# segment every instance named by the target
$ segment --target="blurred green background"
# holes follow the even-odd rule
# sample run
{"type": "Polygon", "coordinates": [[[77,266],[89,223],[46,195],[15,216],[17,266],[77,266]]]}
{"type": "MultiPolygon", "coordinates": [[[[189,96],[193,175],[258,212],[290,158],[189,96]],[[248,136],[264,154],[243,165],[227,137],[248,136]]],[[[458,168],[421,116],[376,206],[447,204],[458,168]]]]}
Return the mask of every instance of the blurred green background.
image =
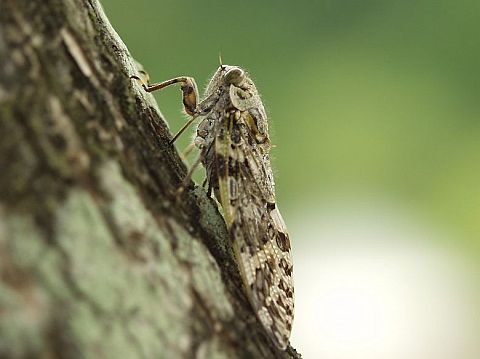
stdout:
{"type": "MultiPolygon", "coordinates": [[[[318,250],[318,257],[310,257],[321,274],[325,238],[329,233],[338,247],[336,256],[351,247],[338,232],[348,226],[352,239],[358,231],[358,222],[366,230],[357,248],[378,248],[376,242],[383,244],[387,257],[399,248],[385,243],[412,242],[411,253],[418,253],[418,245],[446,251],[440,257],[450,274],[467,263],[474,263],[452,280],[463,279],[467,292],[479,282],[477,262],[480,258],[480,1],[371,1],[340,0],[306,1],[176,1],[102,0],[105,11],[133,55],[147,70],[154,83],[180,75],[194,76],[201,88],[217,67],[220,51],[225,64],[240,65],[249,71],[262,95],[269,115],[273,144],[273,162],[277,184],[277,198],[292,235],[297,284],[296,331],[312,331],[301,319],[307,305],[301,306],[308,292],[301,289],[306,282],[301,263],[318,250]],[[374,228],[379,222],[390,229],[389,235],[374,228]],[[372,244],[370,230],[374,231],[378,240],[372,244]],[[421,229],[411,236],[411,228],[421,229]],[[329,225],[337,229],[324,232],[329,225]]],[[[180,89],[172,88],[154,94],[174,133],[182,124],[180,89]]],[[[474,340],[450,352],[443,347],[436,356],[419,351],[408,352],[409,358],[474,358],[480,351],[474,340]]],[[[315,356],[343,358],[341,351],[329,350],[296,335],[298,351],[315,356]]],[[[435,298],[453,290],[442,276],[442,285],[431,293],[435,298]]],[[[474,300],[466,317],[479,319],[478,301],[474,300]]],[[[445,310],[466,305],[460,301],[446,305],[445,310]]],[[[336,340],[352,346],[342,331],[336,340]]],[[[178,147],[184,148],[191,138],[184,136],[178,147]]],[[[359,348],[349,358],[363,358],[359,348]]],[[[420,269],[412,274],[411,282],[423,273],[420,269]]],[[[366,358],[377,358],[372,352],[364,351],[366,358]]],[[[394,358],[393,352],[383,351],[384,357],[394,358]]],[[[452,325],[449,321],[431,326],[452,325]]],[[[441,335],[430,339],[438,342],[441,335]]]]}

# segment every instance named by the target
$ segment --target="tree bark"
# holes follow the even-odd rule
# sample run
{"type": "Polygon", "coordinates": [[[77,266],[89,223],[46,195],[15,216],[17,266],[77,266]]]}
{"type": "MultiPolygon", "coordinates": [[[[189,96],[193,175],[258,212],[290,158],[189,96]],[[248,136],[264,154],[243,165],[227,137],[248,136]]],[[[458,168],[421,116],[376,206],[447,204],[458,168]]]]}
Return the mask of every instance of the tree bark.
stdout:
{"type": "Polygon", "coordinates": [[[180,198],[175,193],[187,171],[173,146],[168,145],[171,134],[151,95],[147,94],[130,77],[138,72],[127,49],[109,23],[97,0],[0,0],[0,358],[291,358],[300,356],[290,347],[284,352],[278,351],[267,339],[245,296],[224,223],[214,200],[208,197],[203,189],[192,184],[180,198]]]}

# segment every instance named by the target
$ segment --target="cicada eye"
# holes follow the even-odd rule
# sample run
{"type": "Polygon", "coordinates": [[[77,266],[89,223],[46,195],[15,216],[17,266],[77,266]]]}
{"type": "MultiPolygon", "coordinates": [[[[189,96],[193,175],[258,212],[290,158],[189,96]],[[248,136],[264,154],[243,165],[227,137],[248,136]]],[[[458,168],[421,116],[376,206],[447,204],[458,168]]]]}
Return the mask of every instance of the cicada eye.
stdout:
{"type": "Polygon", "coordinates": [[[245,78],[245,73],[243,70],[238,67],[234,67],[226,71],[225,77],[226,81],[231,84],[238,86],[242,84],[245,78]]]}

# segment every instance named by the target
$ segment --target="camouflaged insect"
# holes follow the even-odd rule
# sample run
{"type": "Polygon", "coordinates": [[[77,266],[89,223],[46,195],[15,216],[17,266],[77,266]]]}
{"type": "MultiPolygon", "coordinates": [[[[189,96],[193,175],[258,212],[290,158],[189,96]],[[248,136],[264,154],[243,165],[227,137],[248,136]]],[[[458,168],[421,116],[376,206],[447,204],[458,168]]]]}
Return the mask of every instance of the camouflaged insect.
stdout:
{"type": "Polygon", "coordinates": [[[284,222],[275,202],[274,182],[269,155],[271,146],[268,134],[268,126],[266,113],[256,87],[245,71],[236,66],[221,65],[211,79],[205,92],[204,100],[197,104],[198,93],[195,81],[189,77],[179,77],[153,86],[144,86],[148,92],[179,82],[183,92],[183,101],[186,112],[193,117],[173,140],[197,117],[203,118],[198,127],[194,143],[201,151],[199,159],[206,169],[209,193],[213,190],[223,209],[224,217],[233,241],[233,247],[250,302],[271,339],[281,349],[285,349],[288,343],[293,320],[294,296],[289,236],[284,222]]]}

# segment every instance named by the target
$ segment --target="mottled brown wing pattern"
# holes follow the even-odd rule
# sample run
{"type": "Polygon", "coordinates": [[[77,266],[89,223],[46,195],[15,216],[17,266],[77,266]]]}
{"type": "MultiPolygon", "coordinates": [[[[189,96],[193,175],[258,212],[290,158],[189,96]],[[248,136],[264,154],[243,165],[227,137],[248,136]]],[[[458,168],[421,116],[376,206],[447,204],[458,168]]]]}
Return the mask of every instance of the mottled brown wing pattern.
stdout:
{"type": "MultiPolygon", "coordinates": [[[[198,93],[194,78],[182,76],[152,85],[142,84],[146,91],[151,92],[176,83],[180,84],[183,95],[184,110],[192,117],[173,138],[172,143],[188,126],[197,117],[204,117],[198,126],[194,143],[201,151],[199,159],[206,169],[209,187],[208,194],[213,189],[217,200],[221,203],[225,220],[230,232],[241,274],[252,306],[273,342],[281,349],[286,349],[292,327],[294,298],[289,236],[275,201],[274,181],[269,157],[270,145],[267,116],[256,87],[246,72],[238,66],[221,65],[210,79],[202,101],[197,103],[198,93]]],[[[185,182],[189,180],[195,165],[190,170],[185,182]]],[[[142,81],[138,76],[132,76],[136,79],[142,81]]]]}
{"type": "Polygon", "coordinates": [[[257,127],[258,120],[253,117],[259,114],[237,110],[230,112],[224,119],[215,139],[215,157],[218,180],[218,196],[224,210],[225,218],[231,234],[236,255],[252,306],[273,341],[282,349],[287,347],[293,320],[293,284],[289,237],[283,220],[275,204],[274,185],[268,152],[270,145],[268,136],[260,134],[257,127]]]}

